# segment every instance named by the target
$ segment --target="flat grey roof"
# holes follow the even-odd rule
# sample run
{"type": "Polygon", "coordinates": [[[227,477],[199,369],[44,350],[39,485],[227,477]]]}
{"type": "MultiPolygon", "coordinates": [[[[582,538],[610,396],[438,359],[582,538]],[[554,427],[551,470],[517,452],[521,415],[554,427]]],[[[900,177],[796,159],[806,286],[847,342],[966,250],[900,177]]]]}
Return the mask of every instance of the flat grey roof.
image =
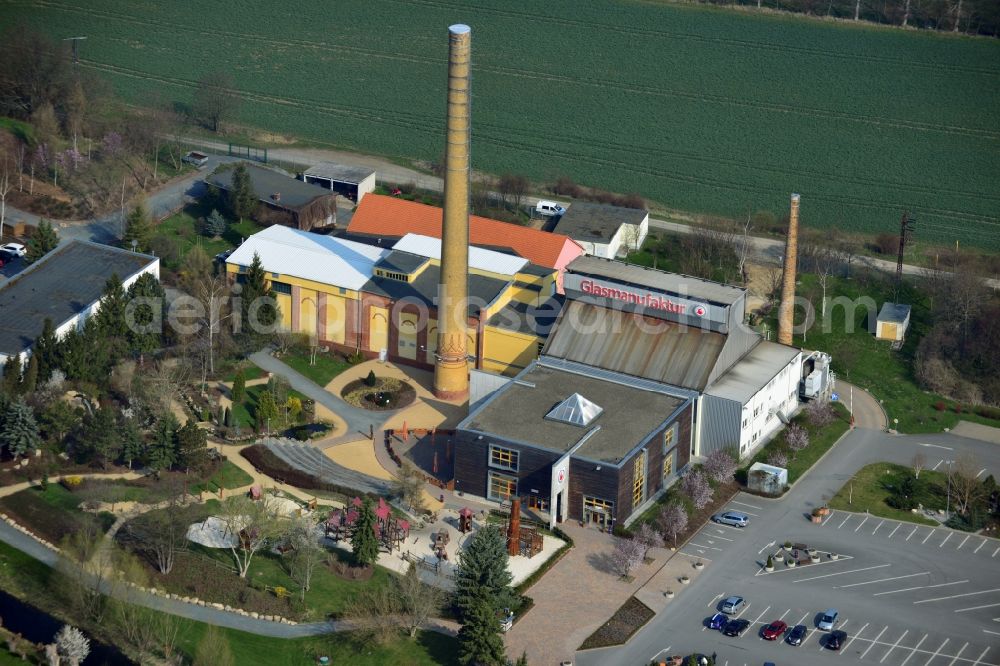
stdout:
{"type": "Polygon", "coordinates": [[[353,166],[344,165],[332,162],[321,162],[311,167],[303,172],[303,176],[312,176],[350,184],[357,184],[375,173],[375,170],[367,167],[353,166]]]}
{"type": "Polygon", "coordinates": [[[745,296],[745,289],[726,285],[690,276],[662,271],[613,260],[589,256],[580,256],[568,264],[567,271],[574,273],[609,279],[615,281],[656,290],[678,296],[699,299],[727,306],[732,305],[745,296]]]}
{"type": "Polygon", "coordinates": [[[878,321],[889,322],[904,323],[912,310],[910,305],[886,302],[882,307],[877,318],[878,321]]]}
{"type": "Polygon", "coordinates": [[[0,286],[0,353],[8,355],[19,354],[32,345],[42,331],[45,319],[51,319],[55,329],[88,308],[101,297],[108,279],[115,273],[123,282],[158,260],[154,257],[87,241],[71,240],[51,252],[38,262],[0,286]]]}
{"type": "Polygon", "coordinates": [[[722,375],[720,379],[705,390],[706,394],[728,399],[744,404],[766,385],[801,352],[799,349],[767,341],[761,341],[739,361],[722,375]]]}
{"type": "Polygon", "coordinates": [[[458,427],[476,431],[558,452],[568,451],[596,426],[601,426],[574,455],[616,464],[673,414],[687,399],[637,387],[624,376],[613,381],[546,365],[541,361],[536,361],[474,411],[458,427]],[[602,413],[586,426],[582,427],[544,418],[554,407],[574,393],[578,393],[603,409],[602,413]]]}
{"type": "Polygon", "coordinates": [[[545,337],[550,333],[557,319],[564,302],[563,296],[554,296],[539,305],[528,304],[518,301],[512,301],[502,308],[487,321],[487,325],[506,330],[545,337]]]}
{"type": "MultiPolygon", "coordinates": [[[[371,293],[398,300],[406,297],[415,298],[432,307],[436,307],[436,301],[440,280],[440,267],[432,264],[422,271],[418,277],[409,283],[382,277],[373,277],[361,287],[360,291],[371,293]]],[[[493,302],[511,282],[475,274],[468,274],[469,316],[479,316],[479,307],[493,302]]]]}
{"type": "Polygon", "coordinates": [[[562,216],[553,231],[566,235],[575,240],[598,242],[608,242],[623,224],[639,225],[649,215],[646,209],[634,209],[601,204],[573,202],[562,216]]]}
{"type": "MultiPolygon", "coordinates": [[[[303,182],[279,172],[252,164],[246,163],[251,182],[259,200],[274,206],[292,210],[298,209],[321,197],[331,197],[336,195],[320,186],[303,182]],[[275,193],[280,193],[280,200],[272,199],[275,193]]],[[[206,182],[225,190],[230,190],[234,168],[207,175],[206,182]]]]}
{"type": "Polygon", "coordinates": [[[429,261],[428,258],[405,252],[393,250],[385,257],[375,264],[375,267],[383,270],[410,274],[429,261]]]}

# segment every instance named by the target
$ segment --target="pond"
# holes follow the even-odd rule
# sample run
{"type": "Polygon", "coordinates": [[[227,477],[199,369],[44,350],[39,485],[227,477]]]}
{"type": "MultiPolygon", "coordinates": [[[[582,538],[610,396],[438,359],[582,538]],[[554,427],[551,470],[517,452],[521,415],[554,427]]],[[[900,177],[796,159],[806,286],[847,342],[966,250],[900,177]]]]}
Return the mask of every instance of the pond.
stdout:
{"type": "MultiPolygon", "coordinates": [[[[3,621],[3,626],[12,632],[19,633],[26,639],[35,643],[49,643],[62,626],[63,622],[5,592],[0,589],[0,615],[3,621]]],[[[130,666],[134,663],[114,647],[99,643],[90,637],[91,652],[81,666],[130,666]]]]}

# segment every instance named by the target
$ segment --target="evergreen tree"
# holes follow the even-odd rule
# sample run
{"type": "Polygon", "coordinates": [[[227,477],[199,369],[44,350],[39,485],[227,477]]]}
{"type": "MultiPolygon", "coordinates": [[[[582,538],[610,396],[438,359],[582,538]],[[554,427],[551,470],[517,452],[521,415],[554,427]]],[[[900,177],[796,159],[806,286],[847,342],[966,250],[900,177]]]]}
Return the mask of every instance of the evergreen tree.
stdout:
{"type": "Polygon", "coordinates": [[[58,399],[47,404],[39,417],[41,432],[45,440],[50,443],[61,443],[67,435],[77,427],[82,418],[81,409],[73,407],[64,400],[58,399]]]}
{"type": "Polygon", "coordinates": [[[359,516],[356,522],[351,541],[354,562],[357,566],[366,567],[373,565],[377,561],[379,546],[376,531],[376,518],[370,498],[366,498],[360,509],[359,516]]]}
{"type": "Polygon", "coordinates": [[[233,215],[242,221],[252,216],[257,206],[257,195],[254,189],[246,163],[241,162],[233,170],[231,186],[228,195],[229,202],[233,215]]]}
{"type": "Polygon", "coordinates": [[[226,407],[224,411],[224,426],[228,428],[232,426],[232,418],[231,411],[230,407],[226,407]]]}
{"type": "Polygon", "coordinates": [[[37,384],[39,369],[39,362],[35,355],[31,354],[29,357],[28,362],[22,377],[21,386],[22,394],[29,395],[35,391],[37,384]]]}
{"type": "Polygon", "coordinates": [[[91,461],[98,463],[105,471],[121,452],[121,443],[113,407],[103,406],[90,413],[84,415],[79,440],[82,450],[87,453],[91,461]]]}
{"type": "Polygon", "coordinates": [[[144,273],[130,286],[127,296],[128,307],[131,320],[127,335],[128,348],[131,353],[139,355],[140,359],[146,354],[154,351],[161,347],[165,304],[164,297],[164,290],[155,276],[149,273],[144,273]]]}
{"type": "Polygon", "coordinates": [[[265,270],[258,254],[255,252],[246,273],[241,298],[241,305],[242,327],[245,332],[252,340],[256,341],[260,339],[261,335],[274,326],[278,319],[278,308],[267,280],[265,270]]]}
{"type": "Polygon", "coordinates": [[[126,321],[126,296],[120,279],[115,272],[106,282],[96,317],[96,323],[105,345],[107,345],[110,359],[116,360],[123,354],[127,343],[128,327],[126,321]]]}
{"type": "Polygon", "coordinates": [[[176,419],[172,414],[168,413],[158,420],[153,433],[153,438],[146,450],[146,465],[156,471],[168,469],[176,463],[176,432],[179,426],[176,419]]]}
{"type": "Polygon", "coordinates": [[[133,249],[132,241],[136,241],[135,250],[139,252],[149,252],[153,233],[153,227],[143,200],[139,200],[127,218],[125,231],[122,240],[122,246],[127,249],[133,249]]]}
{"type": "Polygon", "coordinates": [[[188,419],[184,426],[178,429],[176,434],[177,446],[177,457],[178,465],[186,470],[198,470],[203,469],[208,460],[207,440],[206,433],[192,419],[188,419]]]}
{"type": "Polygon", "coordinates": [[[28,454],[39,446],[40,440],[39,429],[32,410],[23,399],[19,397],[7,406],[0,431],[0,449],[6,447],[15,458],[28,454]]]}
{"type": "Polygon", "coordinates": [[[256,408],[256,414],[258,430],[270,429],[271,422],[276,421],[279,415],[278,407],[273,395],[270,391],[266,391],[261,392],[256,408]]]}
{"type": "Polygon", "coordinates": [[[225,233],[227,226],[227,222],[224,216],[217,210],[213,209],[205,221],[205,231],[207,236],[220,237],[225,233]]]}
{"type": "Polygon", "coordinates": [[[52,373],[58,366],[58,341],[55,335],[54,327],[51,318],[45,318],[42,334],[36,339],[32,349],[32,356],[38,360],[38,383],[44,383],[48,381],[52,373]]]}
{"type": "Polygon", "coordinates": [[[480,598],[470,605],[466,611],[463,625],[458,634],[459,646],[459,660],[461,664],[471,666],[506,666],[507,662],[499,618],[497,613],[485,599],[480,598]]]}
{"type": "Polygon", "coordinates": [[[459,564],[455,580],[455,601],[463,621],[467,613],[481,600],[486,602],[495,614],[514,605],[514,596],[510,587],[512,576],[507,567],[508,559],[506,548],[506,538],[497,526],[488,525],[477,532],[468,543],[467,547],[460,553],[459,564]]]}
{"type": "Polygon", "coordinates": [[[244,371],[241,369],[236,372],[233,383],[232,394],[232,400],[234,404],[238,404],[242,402],[245,396],[246,379],[244,371]]]}
{"type": "Polygon", "coordinates": [[[131,469],[134,461],[140,460],[145,452],[145,442],[141,431],[135,419],[127,418],[122,420],[119,430],[119,437],[121,444],[121,459],[131,469]]]}
{"type": "Polygon", "coordinates": [[[21,362],[20,355],[15,354],[8,357],[3,369],[3,392],[7,395],[12,397],[19,395],[21,382],[21,362]]]}
{"type": "Polygon", "coordinates": [[[33,263],[58,246],[59,240],[58,236],[48,219],[42,218],[27,243],[27,252],[25,259],[26,263],[33,263]]]}

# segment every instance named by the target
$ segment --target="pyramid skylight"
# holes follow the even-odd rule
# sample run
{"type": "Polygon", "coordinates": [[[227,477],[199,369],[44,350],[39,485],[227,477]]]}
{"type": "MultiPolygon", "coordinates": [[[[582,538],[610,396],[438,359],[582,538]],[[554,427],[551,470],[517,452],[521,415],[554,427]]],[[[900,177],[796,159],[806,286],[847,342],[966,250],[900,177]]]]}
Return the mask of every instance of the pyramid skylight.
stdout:
{"type": "Polygon", "coordinates": [[[574,393],[558,404],[547,414],[545,418],[583,427],[588,425],[603,412],[602,408],[578,393],[574,393]]]}

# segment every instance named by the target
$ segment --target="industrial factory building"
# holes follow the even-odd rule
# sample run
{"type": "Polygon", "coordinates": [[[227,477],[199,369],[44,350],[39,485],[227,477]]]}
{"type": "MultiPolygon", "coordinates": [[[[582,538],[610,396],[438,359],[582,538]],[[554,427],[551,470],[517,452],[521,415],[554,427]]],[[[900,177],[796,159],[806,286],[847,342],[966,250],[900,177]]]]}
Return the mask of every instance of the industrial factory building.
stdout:
{"type": "MultiPolygon", "coordinates": [[[[227,270],[237,281],[258,254],[280,307],[283,328],[312,337],[320,345],[346,352],[361,351],[364,355],[429,369],[434,365],[437,347],[437,298],[440,281],[441,243],[438,239],[409,233],[387,248],[274,225],[250,237],[227,258],[227,270]]],[[[467,332],[468,348],[475,357],[474,367],[496,374],[514,375],[536,358],[560,305],[551,296],[555,289],[556,272],[517,256],[474,247],[469,249],[467,332]]]]}
{"type": "Polygon", "coordinates": [[[695,278],[587,256],[569,263],[564,276],[566,302],[537,362],[481,402],[460,425],[455,459],[456,489],[497,501],[517,497],[554,520],[567,518],[605,525],[629,521],[681,472],[690,459],[720,449],[733,449],[744,458],[767,440],[797,407],[802,352],[789,346],[769,342],[744,325],[746,290],[695,278]]]}

